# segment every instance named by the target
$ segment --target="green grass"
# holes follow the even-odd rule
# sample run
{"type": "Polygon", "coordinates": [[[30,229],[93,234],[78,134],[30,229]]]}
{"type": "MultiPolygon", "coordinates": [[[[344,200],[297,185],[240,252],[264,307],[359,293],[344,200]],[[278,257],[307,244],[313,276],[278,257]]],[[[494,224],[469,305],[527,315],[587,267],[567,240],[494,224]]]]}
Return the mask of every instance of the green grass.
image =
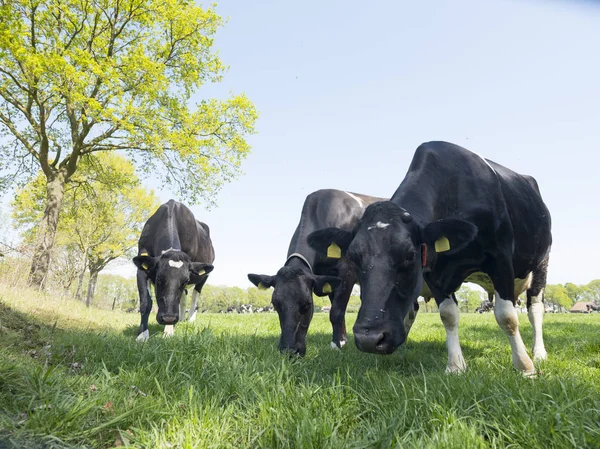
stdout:
{"type": "MultiPolygon", "coordinates": [[[[418,315],[407,345],[389,357],[360,353],[351,342],[341,353],[330,350],[330,326],[326,314],[316,314],[309,332],[307,357],[291,359],[276,352],[279,328],[276,314],[246,315],[199,315],[197,323],[177,325],[174,339],[162,339],[160,326],[151,326],[151,339],[145,344],[134,343],[139,315],[85,309],[81,304],[56,300],[33,292],[14,292],[0,286],[0,447],[111,447],[116,445],[145,448],[276,448],[438,448],[511,447],[515,448],[600,447],[600,315],[546,315],[545,335],[549,358],[536,379],[525,379],[511,368],[509,343],[490,314],[461,316],[460,338],[469,368],[466,374],[447,376],[444,371],[446,361],[445,334],[437,314],[418,315]]],[[[531,329],[525,315],[521,315],[522,335],[530,347],[531,329]]],[[[350,330],[356,315],[349,315],[347,324],[350,330]]]]}

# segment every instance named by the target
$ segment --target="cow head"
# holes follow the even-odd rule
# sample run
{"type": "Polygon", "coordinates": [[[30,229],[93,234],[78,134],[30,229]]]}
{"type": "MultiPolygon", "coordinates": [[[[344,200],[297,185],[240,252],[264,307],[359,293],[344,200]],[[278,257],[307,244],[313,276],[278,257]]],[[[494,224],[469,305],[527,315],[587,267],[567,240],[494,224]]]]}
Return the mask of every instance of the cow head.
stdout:
{"type": "Polygon", "coordinates": [[[334,244],[355,264],[361,289],[361,305],[354,329],[355,343],[361,351],[385,354],[391,353],[406,340],[410,326],[418,308],[415,304],[421,291],[423,277],[422,256],[423,244],[447,254],[458,252],[474,239],[477,228],[470,223],[460,220],[441,220],[422,226],[418,225],[409,212],[389,201],[371,204],[352,232],[334,228],[319,230],[309,235],[308,242],[314,249],[323,254],[334,244]]]}
{"type": "Polygon", "coordinates": [[[281,331],[279,350],[303,356],[306,351],[306,336],[313,314],[313,292],[318,296],[325,296],[332,292],[335,287],[340,284],[341,279],[337,277],[314,275],[310,271],[301,268],[284,266],[273,276],[254,274],[248,274],[248,278],[255,286],[265,289],[273,286],[272,303],[279,316],[281,331]]]}
{"type": "Polygon", "coordinates": [[[145,271],[154,284],[158,307],[157,320],[159,324],[174,325],[179,319],[179,308],[181,297],[187,285],[197,284],[204,277],[214,269],[213,265],[200,262],[192,262],[189,256],[181,251],[169,251],[158,257],[153,257],[146,255],[134,256],[133,261],[140,270],[145,271]]]}

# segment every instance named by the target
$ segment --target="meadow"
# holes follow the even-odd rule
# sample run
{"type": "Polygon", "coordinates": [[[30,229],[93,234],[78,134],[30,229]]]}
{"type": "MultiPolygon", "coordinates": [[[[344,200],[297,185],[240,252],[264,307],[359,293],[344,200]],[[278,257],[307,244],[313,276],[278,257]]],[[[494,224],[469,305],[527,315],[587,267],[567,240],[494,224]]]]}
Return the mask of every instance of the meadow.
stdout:
{"type": "MultiPolygon", "coordinates": [[[[33,448],[343,448],[527,448],[600,447],[600,315],[546,314],[545,337],[549,357],[535,379],[525,379],[511,368],[509,343],[491,314],[462,314],[460,336],[469,371],[461,375],[445,375],[445,332],[437,314],[421,314],[417,318],[406,345],[389,357],[360,353],[351,341],[341,352],[330,349],[330,325],[326,313],[317,313],[310,327],[307,356],[300,359],[280,355],[276,348],[279,329],[277,314],[200,314],[196,323],[177,324],[174,338],[163,339],[161,326],[151,325],[151,339],[144,344],[134,342],[139,315],[93,309],[75,301],[59,300],[31,291],[17,291],[0,286],[0,447],[33,448]]],[[[525,314],[520,315],[521,331],[529,348],[532,331],[525,314]]],[[[349,330],[357,315],[346,316],[349,330]]]]}

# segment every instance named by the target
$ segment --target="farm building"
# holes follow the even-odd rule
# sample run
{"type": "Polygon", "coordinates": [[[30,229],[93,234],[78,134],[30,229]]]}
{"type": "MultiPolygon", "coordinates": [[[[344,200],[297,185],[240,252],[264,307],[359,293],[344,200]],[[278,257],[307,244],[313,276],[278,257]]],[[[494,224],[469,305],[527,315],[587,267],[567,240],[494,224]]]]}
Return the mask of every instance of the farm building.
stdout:
{"type": "Polygon", "coordinates": [[[593,304],[592,302],[584,301],[579,301],[581,302],[576,302],[570,310],[571,313],[588,313],[588,309],[587,306],[593,304]]]}

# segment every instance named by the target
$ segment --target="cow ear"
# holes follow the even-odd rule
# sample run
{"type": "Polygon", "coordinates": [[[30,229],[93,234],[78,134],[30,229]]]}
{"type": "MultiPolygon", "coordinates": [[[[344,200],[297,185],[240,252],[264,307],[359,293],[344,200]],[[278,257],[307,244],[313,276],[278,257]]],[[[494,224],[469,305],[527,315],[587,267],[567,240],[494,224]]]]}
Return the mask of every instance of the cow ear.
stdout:
{"type": "Polygon", "coordinates": [[[353,236],[351,232],[335,228],[326,228],[310,233],[307,239],[309,245],[319,253],[333,259],[340,259],[345,252],[353,239],[353,236]]]}
{"type": "Polygon", "coordinates": [[[434,252],[450,255],[457,253],[463,249],[474,240],[478,232],[477,226],[471,222],[459,219],[442,219],[431,223],[426,226],[423,232],[425,242],[436,250],[434,252]]]}
{"type": "Polygon", "coordinates": [[[272,276],[255,274],[248,274],[248,278],[254,285],[260,289],[265,290],[271,287],[274,287],[276,283],[276,276],[272,276]]]}
{"type": "Polygon", "coordinates": [[[153,269],[157,262],[159,258],[157,257],[153,257],[146,255],[141,255],[133,258],[133,261],[137,268],[143,271],[147,272],[153,269]]]}
{"type": "Polygon", "coordinates": [[[213,265],[207,263],[197,262],[191,262],[189,267],[190,275],[190,281],[195,282],[195,283],[199,282],[201,278],[209,273],[214,269],[213,265]]]}
{"type": "Polygon", "coordinates": [[[313,286],[313,290],[316,295],[321,297],[326,296],[333,292],[333,290],[339,286],[342,282],[341,278],[332,276],[313,276],[313,280],[314,282],[313,286]]]}

